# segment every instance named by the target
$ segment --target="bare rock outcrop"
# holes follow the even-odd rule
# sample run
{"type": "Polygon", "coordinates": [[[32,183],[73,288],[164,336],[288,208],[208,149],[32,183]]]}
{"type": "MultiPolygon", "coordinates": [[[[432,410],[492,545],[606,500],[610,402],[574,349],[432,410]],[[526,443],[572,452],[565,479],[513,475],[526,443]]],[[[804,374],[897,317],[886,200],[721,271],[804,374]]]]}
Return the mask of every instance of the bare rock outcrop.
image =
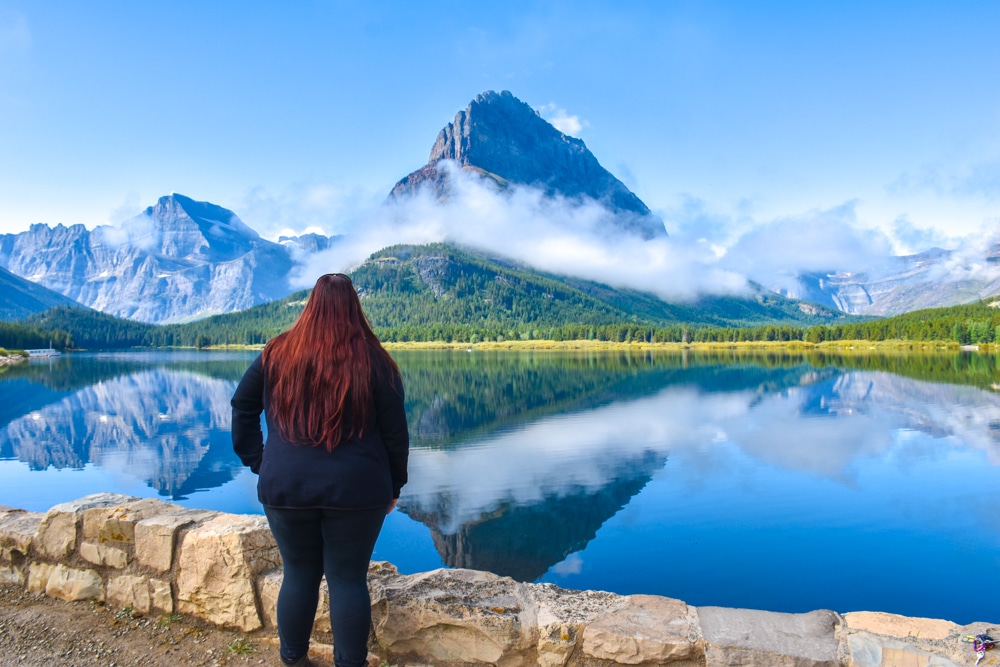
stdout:
{"type": "Polygon", "coordinates": [[[620,229],[647,238],[666,237],[664,225],[636,195],[600,164],[582,140],[562,133],[546,121],[533,109],[507,91],[488,91],[479,95],[440,132],[431,150],[427,164],[400,180],[390,193],[390,198],[412,194],[422,187],[431,187],[441,199],[449,197],[450,183],[447,171],[438,167],[442,161],[452,161],[464,170],[479,175],[502,190],[516,184],[540,188],[547,195],[575,199],[586,198],[600,203],[616,214],[616,223],[620,229]]]}
{"type": "Polygon", "coordinates": [[[27,232],[0,235],[0,268],[63,296],[67,305],[75,302],[115,316],[153,323],[174,322],[243,309],[287,296],[292,291],[286,279],[293,265],[291,247],[262,239],[229,209],[176,194],[165,196],[119,228],[99,227],[89,231],[82,225],[32,225],[27,232]]]}

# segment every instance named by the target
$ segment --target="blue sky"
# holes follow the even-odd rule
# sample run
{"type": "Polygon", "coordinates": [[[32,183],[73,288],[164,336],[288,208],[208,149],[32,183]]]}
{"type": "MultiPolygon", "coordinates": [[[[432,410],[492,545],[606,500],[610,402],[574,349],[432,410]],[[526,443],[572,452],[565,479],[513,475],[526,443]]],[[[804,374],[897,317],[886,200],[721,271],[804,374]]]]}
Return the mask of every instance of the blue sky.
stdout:
{"type": "Polygon", "coordinates": [[[1000,222],[1000,2],[504,2],[40,2],[0,1],[0,232],[20,232],[34,222],[95,225],[118,222],[173,191],[230,208],[266,236],[314,227],[333,233],[382,200],[396,181],[424,163],[438,131],[480,91],[507,89],[583,139],[599,160],[663,217],[672,237],[703,234],[731,240],[754,226],[835,212],[856,228],[885,230],[900,250],[917,250],[1000,222]]]}

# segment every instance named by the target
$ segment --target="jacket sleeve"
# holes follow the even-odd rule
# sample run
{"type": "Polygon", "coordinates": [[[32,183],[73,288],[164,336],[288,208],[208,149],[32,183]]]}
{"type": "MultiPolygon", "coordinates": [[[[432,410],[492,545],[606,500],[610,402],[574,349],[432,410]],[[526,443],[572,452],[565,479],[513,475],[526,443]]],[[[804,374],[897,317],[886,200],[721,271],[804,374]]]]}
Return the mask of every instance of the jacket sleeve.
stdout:
{"type": "Polygon", "coordinates": [[[393,498],[399,498],[402,487],[407,483],[407,469],[409,446],[408,430],[404,405],[404,390],[401,377],[393,369],[386,369],[386,373],[376,383],[375,399],[376,405],[376,418],[381,437],[388,453],[393,489],[393,498]]]}
{"type": "Polygon", "coordinates": [[[245,466],[249,466],[253,473],[258,474],[263,454],[263,434],[260,421],[260,416],[263,410],[264,381],[261,356],[258,356],[248,369],[239,383],[231,400],[232,412],[232,438],[234,450],[245,466]]]}

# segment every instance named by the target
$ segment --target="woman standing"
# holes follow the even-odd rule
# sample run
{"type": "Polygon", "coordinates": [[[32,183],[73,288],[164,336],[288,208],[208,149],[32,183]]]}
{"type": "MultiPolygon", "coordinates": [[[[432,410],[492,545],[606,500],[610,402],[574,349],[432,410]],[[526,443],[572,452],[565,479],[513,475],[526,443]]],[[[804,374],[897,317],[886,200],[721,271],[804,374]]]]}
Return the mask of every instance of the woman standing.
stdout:
{"type": "Polygon", "coordinates": [[[399,368],[381,345],[367,321],[350,279],[344,274],[326,274],[318,280],[303,311],[291,329],[271,340],[245,373],[232,399],[234,449],[246,466],[259,475],[258,495],[283,560],[284,578],[276,604],[281,660],[286,665],[309,666],[308,649],[323,574],[328,582],[336,667],[365,666],[371,616],[367,580],[368,565],[385,516],[394,508],[407,477],[408,435],[399,368]],[[259,417],[263,410],[268,427],[265,447],[259,417]]]}

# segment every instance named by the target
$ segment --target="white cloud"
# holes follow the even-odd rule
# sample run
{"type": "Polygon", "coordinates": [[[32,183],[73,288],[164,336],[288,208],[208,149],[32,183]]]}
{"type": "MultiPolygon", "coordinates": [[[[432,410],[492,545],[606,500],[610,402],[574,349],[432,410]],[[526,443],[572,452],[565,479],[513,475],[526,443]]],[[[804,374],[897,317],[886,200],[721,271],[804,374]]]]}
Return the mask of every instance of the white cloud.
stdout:
{"type": "Polygon", "coordinates": [[[757,220],[748,202],[740,202],[729,212],[716,211],[695,197],[682,196],[675,207],[662,212],[670,237],[647,240],[622,232],[611,212],[593,200],[550,197],[531,187],[515,186],[500,192],[493,183],[447,162],[440,167],[449,170],[450,196],[442,203],[436,192],[422,191],[415,196],[382,202],[374,197],[345,206],[343,196],[333,189],[302,190],[297,201],[257,195],[258,211],[272,212],[270,220],[291,222],[297,216],[278,210],[287,202],[298,215],[297,224],[276,224],[269,229],[271,238],[330,229],[330,224],[313,224],[317,211],[337,217],[338,231],[346,235],[329,250],[306,257],[291,280],[295,287],[308,287],[322,273],[351,270],[373,253],[391,245],[449,242],[486,251],[520,261],[536,269],[653,293],[670,302],[689,301],[708,294],[748,294],[748,280],[787,294],[801,293],[798,276],[804,273],[841,272],[883,276],[902,270],[893,259],[899,252],[915,253],[946,240],[954,255],[933,268],[933,280],[997,280],[1000,268],[985,260],[996,243],[994,223],[965,238],[948,238],[929,230],[918,228],[901,216],[891,233],[865,227],[857,217],[857,202],[849,201],[832,208],[774,220],[757,220]]]}
{"type": "Polygon", "coordinates": [[[543,271],[580,277],[615,286],[640,289],[673,301],[693,299],[702,294],[733,294],[746,292],[746,281],[739,275],[714,265],[717,260],[710,247],[664,239],[645,240],[616,228],[613,213],[594,201],[547,197],[537,189],[519,186],[502,193],[485,181],[446,162],[441,167],[450,170],[452,193],[446,204],[439,203],[435,194],[425,190],[412,197],[395,200],[356,219],[348,236],[328,251],[312,256],[293,280],[293,284],[308,286],[322,273],[346,270],[364,261],[370,254],[392,244],[417,244],[444,241],[489,251],[518,260],[543,271]]]}
{"type": "MultiPolygon", "coordinates": [[[[759,223],[750,216],[747,210],[738,210],[736,214],[726,213],[711,209],[704,200],[688,194],[681,194],[676,205],[663,211],[662,215],[668,232],[673,239],[693,243],[707,243],[726,248],[737,241],[739,237],[751,230],[759,223]]],[[[747,209],[745,204],[740,208],[747,209]]]]}
{"type": "Polygon", "coordinates": [[[317,226],[309,226],[303,229],[283,228],[277,232],[277,238],[286,237],[300,236],[307,234],[327,235],[324,229],[317,226]]]}
{"type": "Polygon", "coordinates": [[[985,223],[979,231],[961,239],[960,243],[945,260],[931,269],[926,280],[932,283],[942,283],[948,281],[964,281],[987,282],[1000,280],[1000,266],[987,259],[994,255],[1000,239],[1000,230],[995,223],[985,223]]]}
{"type": "Polygon", "coordinates": [[[538,110],[542,117],[546,120],[562,133],[571,136],[578,137],[584,128],[589,126],[588,122],[580,119],[578,115],[571,115],[564,109],[552,103],[540,106],[538,110]]]}
{"type": "Polygon", "coordinates": [[[894,220],[891,229],[891,234],[896,252],[901,255],[915,254],[934,247],[943,248],[949,248],[959,245],[960,239],[944,234],[939,229],[924,227],[918,227],[905,215],[901,215],[894,220]]]}
{"type": "Polygon", "coordinates": [[[141,214],[124,221],[119,225],[113,226],[109,225],[99,226],[93,230],[93,238],[101,244],[112,247],[128,246],[148,250],[155,248],[159,244],[160,236],[155,223],[150,216],[141,214]]]}
{"type": "Polygon", "coordinates": [[[122,203],[110,212],[107,219],[108,223],[115,226],[119,226],[126,221],[140,214],[144,208],[141,204],[141,199],[138,192],[133,191],[128,193],[122,203]]]}
{"type": "Polygon", "coordinates": [[[855,202],[847,202],[837,207],[756,225],[740,237],[728,250],[722,261],[723,266],[758,280],[767,287],[793,290],[797,286],[796,274],[808,272],[860,272],[882,265],[893,254],[891,241],[882,231],[863,228],[858,225],[855,212],[855,202]]]}
{"type": "Polygon", "coordinates": [[[553,566],[550,571],[555,574],[566,576],[566,575],[581,574],[583,567],[583,560],[579,552],[575,552],[570,554],[562,561],[553,566]]]}
{"type": "Polygon", "coordinates": [[[276,241],[279,236],[296,236],[312,232],[329,235],[339,233],[352,217],[361,212],[372,210],[382,201],[385,195],[359,190],[348,190],[325,183],[294,184],[284,191],[272,192],[260,185],[248,191],[238,207],[241,219],[265,238],[276,241]]]}

